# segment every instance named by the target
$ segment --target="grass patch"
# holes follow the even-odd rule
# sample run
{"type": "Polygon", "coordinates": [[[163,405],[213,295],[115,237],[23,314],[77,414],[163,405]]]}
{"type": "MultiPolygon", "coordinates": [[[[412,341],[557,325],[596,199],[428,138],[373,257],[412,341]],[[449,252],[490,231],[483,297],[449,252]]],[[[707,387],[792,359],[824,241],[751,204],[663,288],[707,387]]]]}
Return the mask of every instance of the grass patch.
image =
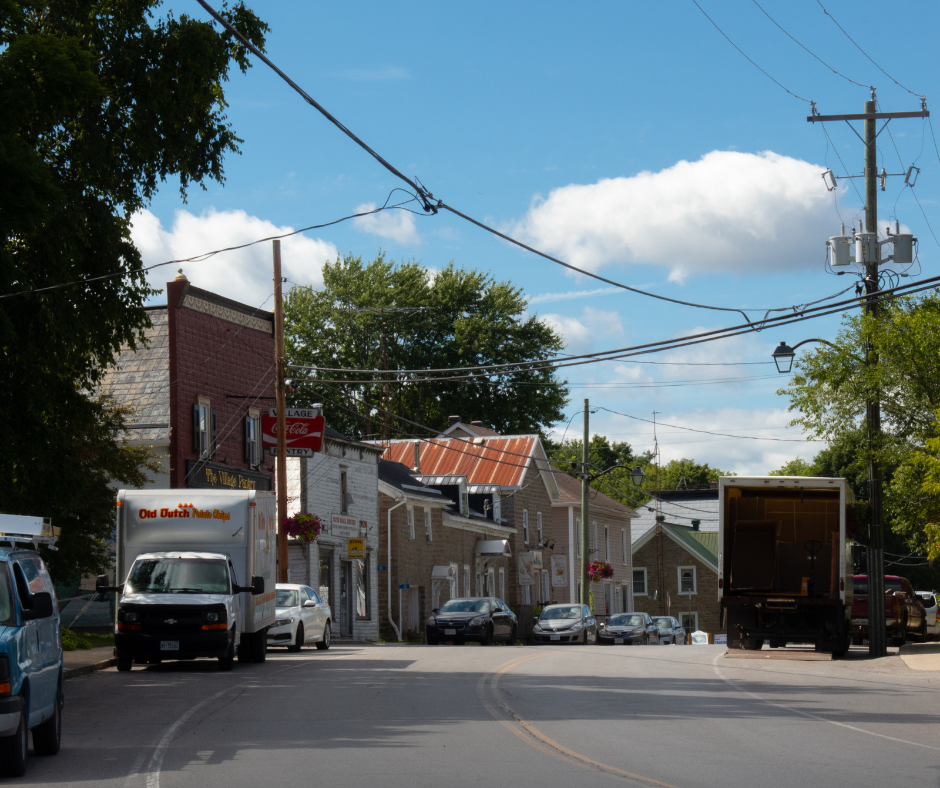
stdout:
{"type": "Polygon", "coordinates": [[[63,651],[87,650],[94,648],[112,646],[114,645],[114,637],[113,633],[78,633],[66,628],[61,628],[63,651]]]}

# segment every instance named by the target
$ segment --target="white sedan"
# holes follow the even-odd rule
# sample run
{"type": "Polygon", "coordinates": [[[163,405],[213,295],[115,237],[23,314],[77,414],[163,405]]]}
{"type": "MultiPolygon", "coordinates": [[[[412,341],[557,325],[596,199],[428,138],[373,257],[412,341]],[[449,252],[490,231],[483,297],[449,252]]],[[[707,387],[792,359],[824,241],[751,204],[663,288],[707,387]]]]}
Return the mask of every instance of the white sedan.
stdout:
{"type": "Polygon", "coordinates": [[[267,642],[269,646],[286,646],[289,651],[300,651],[304,645],[314,643],[319,651],[330,648],[332,615],[330,607],[312,588],[297,584],[276,584],[276,621],[268,630],[267,642]]]}

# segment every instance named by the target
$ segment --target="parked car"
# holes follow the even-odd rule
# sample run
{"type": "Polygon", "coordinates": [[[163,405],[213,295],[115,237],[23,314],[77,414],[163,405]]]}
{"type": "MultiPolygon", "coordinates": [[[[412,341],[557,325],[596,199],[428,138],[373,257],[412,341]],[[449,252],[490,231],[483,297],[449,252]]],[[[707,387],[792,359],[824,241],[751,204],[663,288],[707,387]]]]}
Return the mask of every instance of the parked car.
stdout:
{"type": "Polygon", "coordinates": [[[312,588],[297,584],[276,584],[275,596],[276,618],[274,625],[268,629],[267,638],[269,646],[286,646],[288,651],[299,652],[305,644],[315,644],[318,650],[328,650],[331,643],[331,608],[312,588]]]}
{"type": "Polygon", "coordinates": [[[516,616],[502,600],[494,597],[474,598],[452,598],[433,611],[432,616],[428,618],[426,624],[428,645],[436,645],[443,641],[451,641],[461,643],[469,641],[477,641],[486,646],[496,640],[503,641],[511,645],[515,643],[518,624],[516,616]]]}
{"type": "MultiPolygon", "coordinates": [[[[58,608],[52,581],[39,554],[34,549],[23,549],[12,542],[6,547],[0,546],[0,776],[22,776],[26,770],[29,730],[33,735],[33,750],[36,755],[55,755],[60,749],[63,702],[63,654],[58,608]]],[[[40,519],[0,515],[0,542],[4,537],[4,533],[16,519],[29,520],[40,519]]]]}
{"type": "Polygon", "coordinates": [[[533,644],[565,643],[586,645],[590,643],[597,644],[598,624],[589,606],[577,604],[555,604],[544,607],[533,628],[533,644]]]}
{"type": "Polygon", "coordinates": [[[602,645],[648,645],[661,642],[659,628],[648,613],[627,613],[611,616],[609,623],[601,629],[598,635],[598,643],[602,645]]]}
{"type": "Polygon", "coordinates": [[[657,616],[652,618],[659,631],[659,642],[663,644],[686,644],[686,631],[682,626],[680,621],[674,617],[668,616],[657,616]]]}
{"type": "MultiPolygon", "coordinates": [[[[887,635],[892,645],[899,646],[909,639],[923,642],[927,636],[927,621],[924,605],[907,579],[897,576],[886,575],[884,579],[885,589],[885,618],[887,635]]],[[[851,635],[853,644],[860,645],[869,635],[869,588],[867,575],[855,575],[853,579],[854,589],[851,613],[851,635]]]]}
{"type": "Polygon", "coordinates": [[[927,624],[927,638],[932,640],[935,639],[940,639],[940,621],[938,621],[938,601],[936,592],[917,591],[916,593],[924,604],[927,624]]]}

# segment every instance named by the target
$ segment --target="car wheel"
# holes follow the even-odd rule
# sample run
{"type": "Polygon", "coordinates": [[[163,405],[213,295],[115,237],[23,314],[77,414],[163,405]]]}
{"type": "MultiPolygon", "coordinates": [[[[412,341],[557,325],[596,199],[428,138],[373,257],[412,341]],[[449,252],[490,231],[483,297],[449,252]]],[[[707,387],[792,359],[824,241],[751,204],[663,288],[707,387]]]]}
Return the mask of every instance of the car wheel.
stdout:
{"type": "Polygon", "coordinates": [[[325,623],[323,638],[315,644],[318,650],[328,650],[331,643],[331,627],[330,622],[325,623]]]}
{"type": "Polygon", "coordinates": [[[129,672],[132,668],[133,660],[131,657],[121,656],[116,657],[116,667],[119,672],[129,672]]]}
{"type": "Polygon", "coordinates": [[[0,775],[12,777],[24,776],[26,769],[28,738],[28,731],[27,712],[25,702],[20,715],[20,722],[16,732],[11,736],[0,738],[0,775]]]}
{"type": "Polygon", "coordinates": [[[486,646],[491,645],[493,638],[493,629],[492,624],[488,624],[485,629],[483,635],[481,639],[481,645],[486,646]]]}
{"type": "Polygon", "coordinates": [[[251,653],[251,661],[255,663],[264,663],[266,658],[267,646],[267,628],[252,634],[251,653]]]}
{"type": "Polygon", "coordinates": [[[304,629],[302,623],[298,625],[294,642],[287,647],[288,652],[300,652],[304,642],[304,629]]]}
{"type": "Polygon", "coordinates": [[[33,729],[33,747],[36,755],[44,756],[57,754],[60,750],[61,738],[61,716],[64,699],[61,682],[56,691],[52,717],[40,725],[33,729]]]}
{"type": "Polygon", "coordinates": [[[515,645],[517,635],[515,626],[511,626],[509,637],[507,641],[507,645],[515,645]]]}

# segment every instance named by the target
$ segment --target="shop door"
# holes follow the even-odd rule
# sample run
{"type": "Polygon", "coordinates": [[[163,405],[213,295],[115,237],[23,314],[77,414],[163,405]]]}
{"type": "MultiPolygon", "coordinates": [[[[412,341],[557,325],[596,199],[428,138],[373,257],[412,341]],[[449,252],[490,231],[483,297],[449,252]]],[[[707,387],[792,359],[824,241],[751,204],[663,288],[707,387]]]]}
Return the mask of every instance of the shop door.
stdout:
{"type": "Polygon", "coordinates": [[[319,596],[329,604],[334,620],[339,613],[334,587],[333,574],[333,551],[320,548],[319,553],[319,596]]]}
{"type": "Polygon", "coordinates": [[[341,561],[340,596],[340,631],[343,636],[352,636],[353,632],[353,599],[354,595],[352,565],[352,561],[341,561]]]}

